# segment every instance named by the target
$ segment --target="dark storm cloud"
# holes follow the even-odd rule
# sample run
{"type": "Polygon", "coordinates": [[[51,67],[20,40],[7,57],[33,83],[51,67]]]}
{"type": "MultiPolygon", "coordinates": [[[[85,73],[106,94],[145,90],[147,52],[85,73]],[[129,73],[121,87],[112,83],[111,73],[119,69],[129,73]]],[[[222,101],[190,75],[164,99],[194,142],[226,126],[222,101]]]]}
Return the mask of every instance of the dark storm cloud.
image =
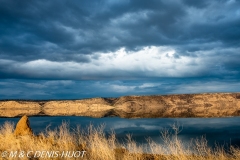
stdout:
{"type": "Polygon", "coordinates": [[[187,5],[187,6],[199,8],[202,8],[207,6],[209,1],[207,0],[196,1],[188,0],[183,0],[183,3],[187,5]]]}
{"type": "Polygon", "coordinates": [[[171,25],[180,17],[184,14],[184,8],[177,6],[180,4],[170,3],[164,3],[160,1],[154,1],[151,3],[144,1],[114,1],[116,2],[106,1],[55,1],[48,2],[24,1],[19,2],[5,1],[1,1],[1,27],[1,41],[0,45],[4,54],[18,54],[30,59],[35,59],[30,55],[34,54],[39,58],[53,59],[45,55],[53,52],[57,52],[62,56],[69,54],[74,51],[80,54],[90,53],[98,51],[113,51],[123,47],[134,49],[140,46],[167,44],[172,40],[167,39],[172,33],[171,25]],[[53,44],[54,46],[49,46],[45,43],[53,44]],[[165,39],[165,34],[169,34],[165,39]],[[159,34],[154,34],[159,31],[159,34]]]}
{"type": "Polygon", "coordinates": [[[130,95],[155,95],[160,94],[164,95],[169,94],[197,93],[210,92],[239,92],[240,81],[233,79],[231,80],[227,79],[219,81],[219,79],[205,78],[185,78],[181,79],[177,78],[164,78],[166,79],[160,78],[162,79],[148,80],[113,80],[109,81],[105,80],[103,81],[89,80],[83,81],[61,80],[33,80],[11,79],[5,79],[0,81],[0,99],[76,99],[98,97],[114,97],[130,95]]]}
{"type": "MultiPolygon", "coordinates": [[[[236,0],[206,1],[194,1],[188,0],[176,1],[172,0],[168,1],[152,0],[154,1],[136,0],[107,1],[103,0],[87,1],[88,0],[78,1],[57,0],[49,1],[14,1],[0,0],[0,78],[55,79],[91,79],[108,78],[114,76],[115,79],[120,77],[128,79],[134,78],[169,77],[215,77],[224,76],[239,77],[239,67],[240,23],[239,19],[240,13],[240,1],[236,0]],[[159,47],[164,46],[168,48],[168,51],[175,50],[174,54],[166,54],[167,60],[161,55],[159,62],[154,60],[157,55],[149,54],[151,58],[145,61],[146,57],[142,58],[144,54],[139,55],[138,51],[144,50],[144,47],[154,46],[159,47]],[[122,47],[128,55],[124,62],[125,69],[122,61],[115,65],[109,60],[120,61],[122,57],[115,56],[122,47]],[[137,53],[135,57],[138,64],[134,63],[135,59],[130,56],[133,52],[137,53]],[[158,66],[151,65],[154,63],[162,63],[158,66]],[[160,67],[164,71],[158,71],[160,67]],[[104,57],[107,53],[108,57],[104,57]]],[[[163,54],[160,50],[158,54],[163,54]]]]}

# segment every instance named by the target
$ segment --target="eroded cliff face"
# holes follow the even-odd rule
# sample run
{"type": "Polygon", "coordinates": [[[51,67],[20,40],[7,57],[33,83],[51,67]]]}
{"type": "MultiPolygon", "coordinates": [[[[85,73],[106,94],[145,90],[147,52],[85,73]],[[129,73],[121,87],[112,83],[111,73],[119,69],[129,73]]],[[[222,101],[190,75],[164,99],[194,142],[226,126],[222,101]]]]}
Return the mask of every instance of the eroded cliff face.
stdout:
{"type": "Polygon", "coordinates": [[[115,116],[129,118],[163,117],[217,117],[236,116],[240,116],[240,93],[210,93],[206,94],[189,94],[169,95],[159,96],[161,95],[151,96],[126,96],[118,98],[96,98],[80,100],[72,100],[50,101],[0,101],[0,117],[13,117],[25,115],[32,116],[40,115],[57,116],[64,115],[69,116],[74,115],[81,116],[100,117],[115,116]]]}

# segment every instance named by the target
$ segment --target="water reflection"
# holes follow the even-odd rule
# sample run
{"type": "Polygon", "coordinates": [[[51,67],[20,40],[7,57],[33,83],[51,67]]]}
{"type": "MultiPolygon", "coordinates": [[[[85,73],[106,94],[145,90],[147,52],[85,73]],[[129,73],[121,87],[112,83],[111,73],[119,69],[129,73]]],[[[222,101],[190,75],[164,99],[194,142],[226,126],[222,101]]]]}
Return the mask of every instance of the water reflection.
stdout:
{"type": "MultiPolygon", "coordinates": [[[[98,126],[105,123],[105,132],[110,133],[112,128],[115,132],[117,137],[120,141],[124,141],[126,137],[125,134],[131,134],[136,141],[140,143],[146,143],[146,138],[149,137],[158,142],[161,142],[160,131],[164,129],[171,129],[171,124],[178,123],[182,127],[182,131],[179,133],[179,137],[186,141],[190,141],[192,137],[193,138],[204,136],[208,139],[209,145],[214,145],[216,141],[219,144],[228,144],[240,146],[240,117],[220,118],[168,118],[138,119],[126,119],[114,117],[102,118],[79,117],[69,116],[64,116],[60,117],[30,117],[30,124],[36,134],[45,130],[48,125],[49,129],[53,129],[60,125],[64,121],[68,122],[71,128],[73,128],[80,124],[82,129],[86,128],[90,123],[95,126],[98,126]]],[[[19,118],[0,118],[0,126],[6,121],[11,121],[16,124],[19,118]]]]}

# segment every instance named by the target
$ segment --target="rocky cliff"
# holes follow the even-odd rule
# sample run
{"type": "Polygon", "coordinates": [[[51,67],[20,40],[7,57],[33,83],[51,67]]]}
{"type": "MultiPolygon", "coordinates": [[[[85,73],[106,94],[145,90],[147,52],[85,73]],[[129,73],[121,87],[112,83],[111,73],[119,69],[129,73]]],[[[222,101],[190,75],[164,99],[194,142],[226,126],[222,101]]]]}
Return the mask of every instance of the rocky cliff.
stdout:
{"type": "Polygon", "coordinates": [[[240,93],[207,93],[203,94],[190,94],[168,95],[144,96],[126,96],[118,98],[96,98],[80,100],[71,100],[49,101],[32,101],[10,100],[4,100],[0,101],[0,117],[13,117],[25,115],[32,116],[60,116],[64,115],[69,116],[73,115],[80,116],[102,117],[115,116],[129,118],[163,117],[217,117],[236,116],[240,116],[240,93]]]}

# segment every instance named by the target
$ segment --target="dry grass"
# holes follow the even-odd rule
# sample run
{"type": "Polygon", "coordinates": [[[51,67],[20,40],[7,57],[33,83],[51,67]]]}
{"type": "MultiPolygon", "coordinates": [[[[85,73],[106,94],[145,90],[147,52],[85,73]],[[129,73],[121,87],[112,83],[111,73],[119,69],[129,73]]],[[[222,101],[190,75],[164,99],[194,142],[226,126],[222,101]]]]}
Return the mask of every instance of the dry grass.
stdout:
{"type": "Polygon", "coordinates": [[[139,160],[146,159],[181,160],[235,160],[240,159],[240,149],[232,147],[230,148],[230,152],[226,152],[223,148],[219,147],[212,149],[207,146],[207,142],[204,138],[193,140],[190,144],[186,144],[178,138],[179,127],[173,124],[173,133],[167,130],[163,131],[161,136],[164,143],[160,145],[148,138],[148,145],[139,145],[133,141],[130,135],[125,135],[128,140],[125,144],[118,143],[114,133],[109,136],[106,136],[103,131],[103,125],[95,128],[91,125],[89,126],[87,131],[83,131],[79,126],[73,131],[70,132],[69,126],[66,122],[54,130],[47,130],[38,135],[32,136],[22,136],[18,137],[14,136],[14,123],[7,122],[2,126],[0,127],[0,159],[35,159],[33,158],[27,158],[26,153],[32,151],[29,155],[33,157],[36,151],[57,151],[61,152],[72,151],[86,151],[85,156],[79,158],[59,156],[54,158],[47,158],[46,154],[41,157],[38,155],[36,159],[80,159],[103,160],[139,160]],[[25,156],[18,158],[19,154],[13,158],[9,158],[10,151],[17,151],[17,153],[24,152],[25,156]],[[8,157],[1,157],[5,150],[8,152],[8,157]],[[148,153],[145,152],[148,147],[148,153]]]}

